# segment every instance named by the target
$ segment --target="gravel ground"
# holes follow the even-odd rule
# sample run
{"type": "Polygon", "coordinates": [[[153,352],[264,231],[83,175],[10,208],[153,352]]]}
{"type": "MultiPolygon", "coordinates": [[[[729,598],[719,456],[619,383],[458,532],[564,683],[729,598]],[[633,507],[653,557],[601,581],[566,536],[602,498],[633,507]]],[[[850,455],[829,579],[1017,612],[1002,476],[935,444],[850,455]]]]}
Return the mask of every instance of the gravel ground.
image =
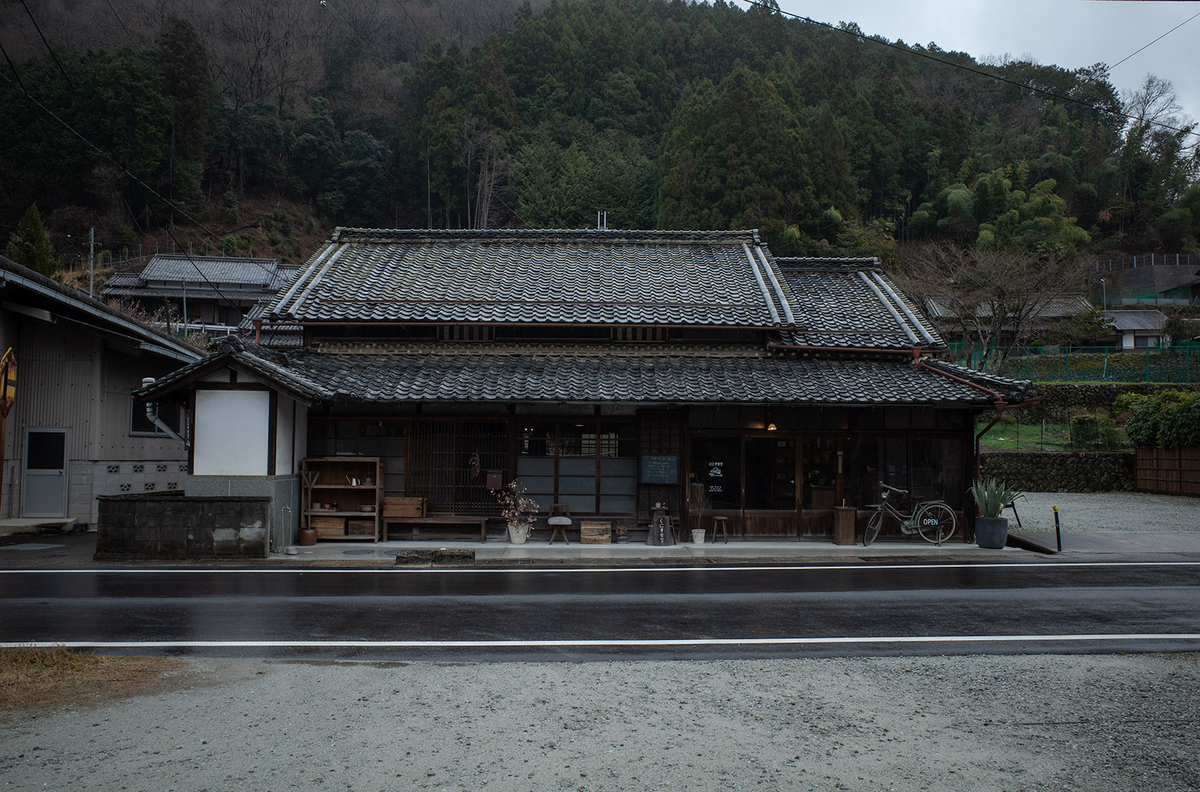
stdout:
{"type": "MultiPolygon", "coordinates": [[[[1028,492],[1025,499],[1019,499],[1016,506],[1021,518],[1024,531],[1054,531],[1053,505],[1059,506],[1060,520],[1064,529],[1076,533],[1117,532],[1127,531],[1144,532],[1200,532],[1200,499],[1188,497],[1139,493],[1082,493],[1028,492]]],[[[1017,528],[1014,520],[1011,527],[1017,528]]]]}
{"type": "Polygon", "coordinates": [[[302,789],[507,791],[552,790],[944,790],[1020,792],[1024,790],[1195,790],[1200,776],[1200,654],[1163,655],[952,657],[564,663],[283,663],[253,660],[196,660],[194,687],[92,708],[7,716],[0,730],[0,788],[63,790],[279,790],[302,789]]]}

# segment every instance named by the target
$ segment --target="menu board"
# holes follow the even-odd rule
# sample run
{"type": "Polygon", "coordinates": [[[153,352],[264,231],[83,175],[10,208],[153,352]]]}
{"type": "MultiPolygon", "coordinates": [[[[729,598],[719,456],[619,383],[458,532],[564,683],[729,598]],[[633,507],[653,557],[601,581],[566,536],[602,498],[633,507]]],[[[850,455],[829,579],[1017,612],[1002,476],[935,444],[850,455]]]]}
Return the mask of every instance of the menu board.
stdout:
{"type": "Polygon", "coordinates": [[[678,457],[674,455],[666,456],[651,456],[647,455],[641,457],[641,482],[648,484],[675,484],[678,480],[678,457]]]}

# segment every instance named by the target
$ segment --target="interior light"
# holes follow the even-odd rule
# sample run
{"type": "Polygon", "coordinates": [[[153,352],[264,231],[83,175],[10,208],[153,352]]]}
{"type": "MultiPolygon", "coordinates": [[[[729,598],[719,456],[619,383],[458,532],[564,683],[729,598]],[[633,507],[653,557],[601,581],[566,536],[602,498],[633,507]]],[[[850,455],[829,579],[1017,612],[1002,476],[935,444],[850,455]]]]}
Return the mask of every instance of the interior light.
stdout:
{"type": "Polygon", "coordinates": [[[773,423],[769,423],[766,428],[767,428],[767,431],[775,431],[777,430],[777,426],[773,423]]]}

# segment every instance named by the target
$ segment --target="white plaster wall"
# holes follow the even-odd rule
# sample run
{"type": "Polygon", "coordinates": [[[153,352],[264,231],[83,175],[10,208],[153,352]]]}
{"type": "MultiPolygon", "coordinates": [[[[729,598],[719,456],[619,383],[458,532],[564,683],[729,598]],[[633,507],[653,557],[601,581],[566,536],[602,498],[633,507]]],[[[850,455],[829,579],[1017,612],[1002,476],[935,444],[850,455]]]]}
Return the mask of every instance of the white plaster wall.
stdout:
{"type": "Polygon", "coordinates": [[[1124,331],[1122,335],[1123,337],[1123,341],[1122,345],[1124,349],[1131,349],[1135,348],[1135,342],[1134,333],[1131,331],[1124,331]]]}
{"type": "Polygon", "coordinates": [[[265,391],[214,391],[199,389],[196,393],[194,475],[267,475],[269,429],[269,394],[265,391]]]}

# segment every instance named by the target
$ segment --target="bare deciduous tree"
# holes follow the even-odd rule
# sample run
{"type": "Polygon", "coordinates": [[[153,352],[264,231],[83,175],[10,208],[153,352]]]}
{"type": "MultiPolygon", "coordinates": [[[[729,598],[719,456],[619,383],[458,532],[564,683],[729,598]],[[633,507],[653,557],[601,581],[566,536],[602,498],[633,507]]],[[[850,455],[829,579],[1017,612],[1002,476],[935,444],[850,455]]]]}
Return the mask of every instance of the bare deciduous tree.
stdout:
{"type": "Polygon", "coordinates": [[[1086,267],[1081,260],[1050,255],[1039,256],[1014,250],[982,250],[945,245],[923,245],[898,248],[898,259],[902,272],[899,278],[902,288],[922,306],[951,335],[963,340],[968,360],[982,352],[980,369],[994,372],[1000,371],[1012,348],[1027,343],[1033,334],[1043,327],[1041,320],[1065,297],[1083,290],[1086,267]]]}

